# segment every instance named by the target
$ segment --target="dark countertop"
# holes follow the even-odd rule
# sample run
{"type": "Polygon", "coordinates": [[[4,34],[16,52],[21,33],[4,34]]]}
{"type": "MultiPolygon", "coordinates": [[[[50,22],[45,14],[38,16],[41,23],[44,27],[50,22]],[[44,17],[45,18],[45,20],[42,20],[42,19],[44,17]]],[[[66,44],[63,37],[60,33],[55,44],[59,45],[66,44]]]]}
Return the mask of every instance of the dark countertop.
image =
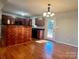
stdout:
{"type": "Polygon", "coordinates": [[[42,30],[46,29],[43,27],[32,27],[32,29],[42,30]]]}

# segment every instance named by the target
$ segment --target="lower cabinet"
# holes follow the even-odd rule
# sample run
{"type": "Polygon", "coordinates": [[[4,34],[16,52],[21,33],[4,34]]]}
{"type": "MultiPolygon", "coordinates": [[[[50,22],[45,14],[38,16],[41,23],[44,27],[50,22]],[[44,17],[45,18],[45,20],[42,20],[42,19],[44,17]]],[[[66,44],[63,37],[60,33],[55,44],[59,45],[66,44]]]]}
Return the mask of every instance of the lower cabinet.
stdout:
{"type": "Polygon", "coordinates": [[[37,30],[37,38],[40,39],[44,39],[44,30],[37,30]]]}
{"type": "Polygon", "coordinates": [[[32,38],[39,39],[44,39],[44,29],[32,28],[32,38]]]}
{"type": "Polygon", "coordinates": [[[4,41],[4,45],[5,44],[4,46],[9,46],[12,45],[26,42],[32,40],[32,27],[28,26],[27,27],[25,26],[19,25],[21,26],[17,25],[4,25],[2,28],[2,34],[3,32],[2,37],[4,41]]]}

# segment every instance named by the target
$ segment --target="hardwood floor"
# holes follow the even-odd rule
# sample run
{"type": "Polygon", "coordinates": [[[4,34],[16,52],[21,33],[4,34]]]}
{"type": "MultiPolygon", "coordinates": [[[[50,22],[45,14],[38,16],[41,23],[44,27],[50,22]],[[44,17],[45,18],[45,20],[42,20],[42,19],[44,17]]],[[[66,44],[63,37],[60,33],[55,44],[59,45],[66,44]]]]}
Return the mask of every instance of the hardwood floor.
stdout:
{"type": "Polygon", "coordinates": [[[0,59],[77,59],[77,48],[70,46],[66,45],[53,42],[49,41],[45,43],[38,43],[34,41],[30,41],[28,42],[27,42],[20,44],[12,46],[0,48],[0,59]]]}

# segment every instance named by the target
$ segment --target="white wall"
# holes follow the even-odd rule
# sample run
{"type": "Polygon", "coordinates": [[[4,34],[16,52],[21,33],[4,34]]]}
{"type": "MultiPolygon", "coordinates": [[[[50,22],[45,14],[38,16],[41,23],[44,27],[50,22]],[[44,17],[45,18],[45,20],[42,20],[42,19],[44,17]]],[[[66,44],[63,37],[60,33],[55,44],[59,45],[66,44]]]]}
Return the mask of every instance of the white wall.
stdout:
{"type": "Polygon", "coordinates": [[[1,37],[1,17],[2,13],[0,9],[0,39],[1,37]]]}
{"type": "Polygon", "coordinates": [[[77,38],[78,34],[77,36],[78,32],[77,26],[78,28],[77,24],[78,26],[78,17],[77,13],[79,12],[75,11],[72,11],[70,12],[60,13],[56,14],[56,24],[57,28],[55,34],[55,41],[58,42],[70,45],[75,46],[77,47],[78,45],[77,46],[78,42],[78,36],[77,38]]]}
{"type": "MultiPolygon", "coordinates": [[[[1,24],[1,20],[2,10],[1,10],[3,6],[3,4],[0,0],[0,24],[1,24]]],[[[1,37],[1,25],[0,26],[0,39],[1,37]]]]}
{"type": "MultiPolygon", "coordinates": [[[[0,2],[0,21],[1,19],[2,11],[1,10],[3,6],[3,4],[1,0],[0,2]]],[[[1,25],[1,20],[0,23],[1,25]]]]}
{"type": "Polygon", "coordinates": [[[0,0],[0,39],[1,37],[1,25],[2,13],[2,9],[5,4],[6,4],[7,0],[6,1],[4,0],[0,0]]]}

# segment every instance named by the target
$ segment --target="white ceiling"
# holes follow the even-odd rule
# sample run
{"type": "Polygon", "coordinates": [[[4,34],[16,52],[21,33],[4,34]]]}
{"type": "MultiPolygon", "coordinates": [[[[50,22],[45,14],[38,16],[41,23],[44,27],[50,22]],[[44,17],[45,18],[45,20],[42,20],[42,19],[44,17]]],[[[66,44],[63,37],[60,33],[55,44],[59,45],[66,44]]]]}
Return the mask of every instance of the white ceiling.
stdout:
{"type": "MultiPolygon", "coordinates": [[[[32,15],[42,15],[43,12],[48,10],[47,9],[48,0],[8,0],[8,2],[3,9],[4,11],[16,13],[20,12],[27,13],[28,15],[28,13],[32,15]]],[[[56,12],[54,13],[63,12],[76,10],[78,9],[77,5],[78,3],[77,2],[79,1],[75,0],[50,0],[50,2],[52,5],[53,6],[52,11],[56,12]]]]}

